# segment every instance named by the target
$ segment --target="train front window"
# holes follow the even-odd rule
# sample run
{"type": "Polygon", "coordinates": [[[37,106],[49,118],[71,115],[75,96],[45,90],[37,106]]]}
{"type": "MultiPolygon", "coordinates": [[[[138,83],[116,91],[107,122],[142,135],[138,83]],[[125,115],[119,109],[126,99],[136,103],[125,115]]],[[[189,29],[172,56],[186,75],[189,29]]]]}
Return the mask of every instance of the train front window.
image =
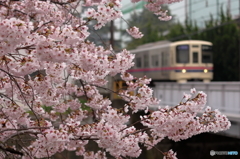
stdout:
{"type": "Polygon", "coordinates": [[[198,52],[193,52],[193,63],[198,63],[198,52]]]}
{"type": "Polygon", "coordinates": [[[189,63],[189,45],[178,45],[176,48],[176,62],[179,63],[189,63]]]}
{"type": "Polygon", "coordinates": [[[202,63],[211,63],[212,61],[212,46],[206,45],[202,45],[202,63]]]}

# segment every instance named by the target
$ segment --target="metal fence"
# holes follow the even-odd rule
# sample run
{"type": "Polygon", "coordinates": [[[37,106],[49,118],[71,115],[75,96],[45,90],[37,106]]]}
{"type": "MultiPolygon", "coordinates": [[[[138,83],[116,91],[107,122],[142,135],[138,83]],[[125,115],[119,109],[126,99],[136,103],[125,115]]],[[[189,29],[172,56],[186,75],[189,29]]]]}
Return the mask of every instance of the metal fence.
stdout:
{"type": "Polygon", "coordinates": [[[215,109],[219,109],[220,111],[234,119],[232,120],[236,120],[240,122],[240,82],[219,82],[203,83],[199,82],[179,83],[175,83],[171,82],[167,83],[163,82],[157,82],[155,83],[154,92],[154,96],[161,100],[160,105],[166,106],[164,105],[174,106],[180,103],[183,97],[183,93],[189,93],[191,88],[195,88],[198,91],[202,91],[206,93],[207,95],[207,105],[215,109]]]}

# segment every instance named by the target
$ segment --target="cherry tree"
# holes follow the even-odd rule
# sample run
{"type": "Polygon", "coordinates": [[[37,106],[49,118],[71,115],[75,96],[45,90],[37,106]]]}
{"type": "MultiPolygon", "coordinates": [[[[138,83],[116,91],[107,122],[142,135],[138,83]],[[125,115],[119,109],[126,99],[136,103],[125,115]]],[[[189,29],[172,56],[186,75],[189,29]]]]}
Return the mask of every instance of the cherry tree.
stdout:
{"type": "MultiPolygon", "coordinates": [[[[142,152],[140,144],[149,150],[166,137],[176,142],[204,132],[216,132],[226,130],[231,126],[226,116],[217,111],[205,106],[207,98],[206,94],[192,89],[189,94],[184,94],[181,102],[174,107],[160,107],[146,115],[140,116],[139,122],[145,127],[139,130],[130,122],[132,115],[141,110],[148,111],[150,106],[159,104],[159,100],[153,97],[153,90],[147,86],[151,81],[146,77],[137,79],[126,71],[133,66],[134,55],[125,49],[117,53],[110,47],[97,46],[86,38],[90,35],[88,26],[93,25],[96,30],[113,20],[122,17],[120,0],[0,0],[0,121],[0,158],[21,158],[25,159],[42,158],[49,158],[55,154],[64,151],[74,151],[77,155],[82,156],[86,159],[104,159],[110,156],[120,159],[131,157],[138,157],[142,152]],[[110,99],[104,97],[99,93],[99,88],[105,89],[117,94],[128,103],[117,109],[113,107],[110,99]],[[115,92],[106,87],[108,77],[120,75],[121,79],[127,83],[127,89],[115,92]],[[86,147],[90,140],[94,142],[99,146],[99,151],[89,151],[86,147]],[[79,17],[74,16],[81,6],[88,6],[86,12],[79,17]],[[86,99],[85,103],[79,102],[79,98],[86,99]],[[89,122],[83,122],[88,118],[92,118],[89,122]],[[79,85],[75,85],[73,81],[77,81],[79,85]]],[[[167,12],[161,10],[161,5],[181,1],[179,0],[152,0],[147,3],[146,7],[155,14],[159,16],[159,20],[170,20],[167,12]]],[[[126,31],[136,38],[142,38],[142,34],[136,26],[132,26],[126,31]]],[[[176,153],[171,150],[162,152],[166,159],[176,158],[176,153]]],[[[132,0],[133,4],[140,0],[132,0]]]]}

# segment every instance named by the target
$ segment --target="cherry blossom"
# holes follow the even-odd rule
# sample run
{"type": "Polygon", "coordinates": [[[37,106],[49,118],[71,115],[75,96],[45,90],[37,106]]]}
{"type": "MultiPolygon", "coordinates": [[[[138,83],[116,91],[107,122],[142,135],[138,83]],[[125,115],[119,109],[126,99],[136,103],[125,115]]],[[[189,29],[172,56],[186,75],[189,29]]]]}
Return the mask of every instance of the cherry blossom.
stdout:
{"type": "Polygon", "coordinates": [[[136,39],[144,37],[143,36],[143,35],[139,30],[139,28],[138,28],[134,26],[135,27],[130,28],[126,30],[132,37],[136,38],[136,39]]]}
{"type": "MultiPolygon", "coordinates": [[[[87,39],[90,34],[88,25],[93,25],[96,31],[111,21],[122,17],[121,0],[88,0],[84,1],[76,0],[21,0],[17,1],[1,0],[0,5],[0,128],[0,158],[20,158],[24,159],[43,158],[49,158],[64,151],[74,151],[76,155],[82,156],[86,159],[106,159],[108,155],[118,159],[138,157],[142,152],[140,144],[150,150],[165,137],[175,141],[183,140],[204,132],[213,132],[224,131],[230,127],[230,121],[218,110],[212,110],[211,107],[206,107],[207,95],[203,92],[193,89],[183,95],[183,99],[173,107],[160,107],[155,111],[151,111],[151,106],[158,106],[161,101],[153,97],[153,91],[149,86],[151,79],[146,77],[136,78],[127,71],[134,66],[134,55],[125,49],[117,52],[109,46],[98,46],[87,39]],[[118,108],[113,107],[111,99],[100,93],[101,88],[117,95],[127,103],[118,108]],[[117,77],[126,83],[126,89],[112,90],[108,87],[109,79],[117,77]],[[141,129],[136,127],[135,123],[131,123],[132,115],[141,110],[149,114],[141,116],[139,122],[145,127],[141,129]],[[99,149],[95,151],[88,150],[87,145],[90,141],[95,142],[99,149]],[[87,6],[85,12],[80,14],[79,7],[87,6]]],[[[152,0],[145,6],[162,20],[170,20],[167,11],[161,10],[161,5],[181,1],[179,0],[152,0]]],[[[144,36],[136,26],[129,26],[127,32],[135,38],[140,38],[144,36]]],[[[162,154],[167,158],[176,158],[176,153],[171,150],[162,154]]],[[[132,0],[133,4],[140,0],[132,0]]]]}
{"type": "Polygon", "coordinates": [[[171,150],[169,150],[165,155],[163,159],[177,159],[176,155],[176,151],[175,153],[171,150]]]}

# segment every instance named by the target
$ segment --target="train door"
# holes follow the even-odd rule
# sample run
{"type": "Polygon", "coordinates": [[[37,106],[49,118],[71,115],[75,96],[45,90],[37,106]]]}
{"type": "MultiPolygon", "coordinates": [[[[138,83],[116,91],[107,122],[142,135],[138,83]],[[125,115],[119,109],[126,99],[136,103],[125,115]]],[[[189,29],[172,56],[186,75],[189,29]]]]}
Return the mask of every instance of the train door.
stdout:
{"type": "Polygon", "coordinates": [[[166,50],[162,50],[161,55],[161,62],[162,72],[161,70],[162,74],[162,78],[166,80],[167,79],[168,81],[169,77],[169,68],[168,70],[169,66],[169,52],[166,50]]]}

